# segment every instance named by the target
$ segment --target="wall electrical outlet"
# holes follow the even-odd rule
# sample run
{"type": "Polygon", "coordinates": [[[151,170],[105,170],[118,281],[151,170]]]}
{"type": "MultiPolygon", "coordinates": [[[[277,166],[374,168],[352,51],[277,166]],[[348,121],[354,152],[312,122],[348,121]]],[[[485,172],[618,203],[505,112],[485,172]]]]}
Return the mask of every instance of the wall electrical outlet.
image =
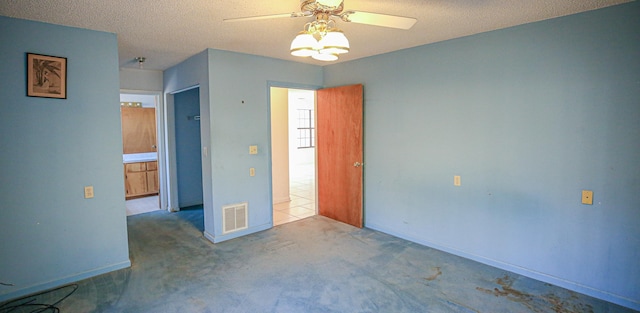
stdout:
{"type": "Polygon", "coordinates": [[[258,152],[258,146],[256,145],[251,145],[249,148],[249,153],[252,154],[257,154],[258,152]]]}
{"type": "Polygon", "coordinates": [[[461,177],[456,175],[455,177],[454,175],[454,186],[461,186],[461,177]]]}
{"type": "Polygon", "coordinates": [[[582,204],[592,205],[593,203],[593,191],[587,190],[582,190],[582,204]]]}
{"type": "Polygon", "coordinates": [[[93,186],[85,186],[84,189],[84,198],[86,199],[93,198],[94,196],[94,191],[93,186]]]}

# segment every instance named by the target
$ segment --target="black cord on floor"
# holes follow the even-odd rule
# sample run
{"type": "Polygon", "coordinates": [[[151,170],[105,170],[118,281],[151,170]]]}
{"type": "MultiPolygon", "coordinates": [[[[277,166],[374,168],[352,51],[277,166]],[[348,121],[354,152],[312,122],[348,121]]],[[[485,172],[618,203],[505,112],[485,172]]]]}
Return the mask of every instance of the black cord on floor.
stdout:
{"type": "Polygon", "coordinates": [[[13,300],[0,306],[0,313],[8,313],[18,309],[25,309],[30,308],[34,309],[29,313],[37,313],[48,312],[59,313],[60,309],[55,306],[60,303],[73,294],[78,288],[78,284],[70,284],[43,292],[13,300]],[[64,296],[54,303],[51,304],[37,303],[38,297],[63,290],[65,289],[70,289],[64,296]]]}

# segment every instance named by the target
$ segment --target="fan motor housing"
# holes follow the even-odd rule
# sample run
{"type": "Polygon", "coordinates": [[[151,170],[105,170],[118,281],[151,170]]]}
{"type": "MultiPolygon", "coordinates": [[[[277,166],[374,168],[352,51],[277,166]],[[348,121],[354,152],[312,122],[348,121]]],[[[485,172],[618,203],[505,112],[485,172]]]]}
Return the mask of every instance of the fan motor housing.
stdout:
{"type": "Polygon", "coordinates": [[[326,13],[330,15],[338,14],[343,11],[343,1],[327,0],[301,0],[301,11],[306,12],[310,12],[314,14],[321,13],[326,13]]]}

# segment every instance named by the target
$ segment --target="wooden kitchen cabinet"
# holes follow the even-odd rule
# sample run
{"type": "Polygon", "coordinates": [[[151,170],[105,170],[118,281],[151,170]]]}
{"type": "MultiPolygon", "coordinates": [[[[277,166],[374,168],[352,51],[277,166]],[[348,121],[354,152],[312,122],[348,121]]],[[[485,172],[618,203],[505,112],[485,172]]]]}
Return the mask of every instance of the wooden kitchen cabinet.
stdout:
{"type": "Polygon", "coordinates": [[[146,174],[147,191],[153,193],[158,193],[159,190],[158,185],[158,174],[157,170],[153,171],[147,171],[146,174]]]}
{"type": "Polygon", "coordinates": [[[147,162],[142,162],[128,163],[124,164],[125,188],[126,199],[157,194],[159,190],[158,185],[158,180],[157,161],[149,161],[147,162]]]}

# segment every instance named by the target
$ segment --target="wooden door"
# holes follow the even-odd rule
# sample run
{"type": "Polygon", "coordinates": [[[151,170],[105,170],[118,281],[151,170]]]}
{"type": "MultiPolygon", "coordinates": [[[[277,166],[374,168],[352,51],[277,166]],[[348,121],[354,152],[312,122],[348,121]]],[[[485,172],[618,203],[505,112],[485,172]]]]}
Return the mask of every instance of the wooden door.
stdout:
{"type": "Polygon", "coordinates": [[[362,192],[363,186],[363,132],[362,128],[363,110],[363,85],[351,85],[339,87],[317,90],[317,109],[316,116],[317,120],[316,131],[318,202],[318,214],[361,228],[363,224],[362,192]]]}
{"type": "Polygon", "coordinates": [[[123,154],[141,153],[156,152],[156,125],[155,108],[122,107],[121,108],[123,143],[123,154]]]}

